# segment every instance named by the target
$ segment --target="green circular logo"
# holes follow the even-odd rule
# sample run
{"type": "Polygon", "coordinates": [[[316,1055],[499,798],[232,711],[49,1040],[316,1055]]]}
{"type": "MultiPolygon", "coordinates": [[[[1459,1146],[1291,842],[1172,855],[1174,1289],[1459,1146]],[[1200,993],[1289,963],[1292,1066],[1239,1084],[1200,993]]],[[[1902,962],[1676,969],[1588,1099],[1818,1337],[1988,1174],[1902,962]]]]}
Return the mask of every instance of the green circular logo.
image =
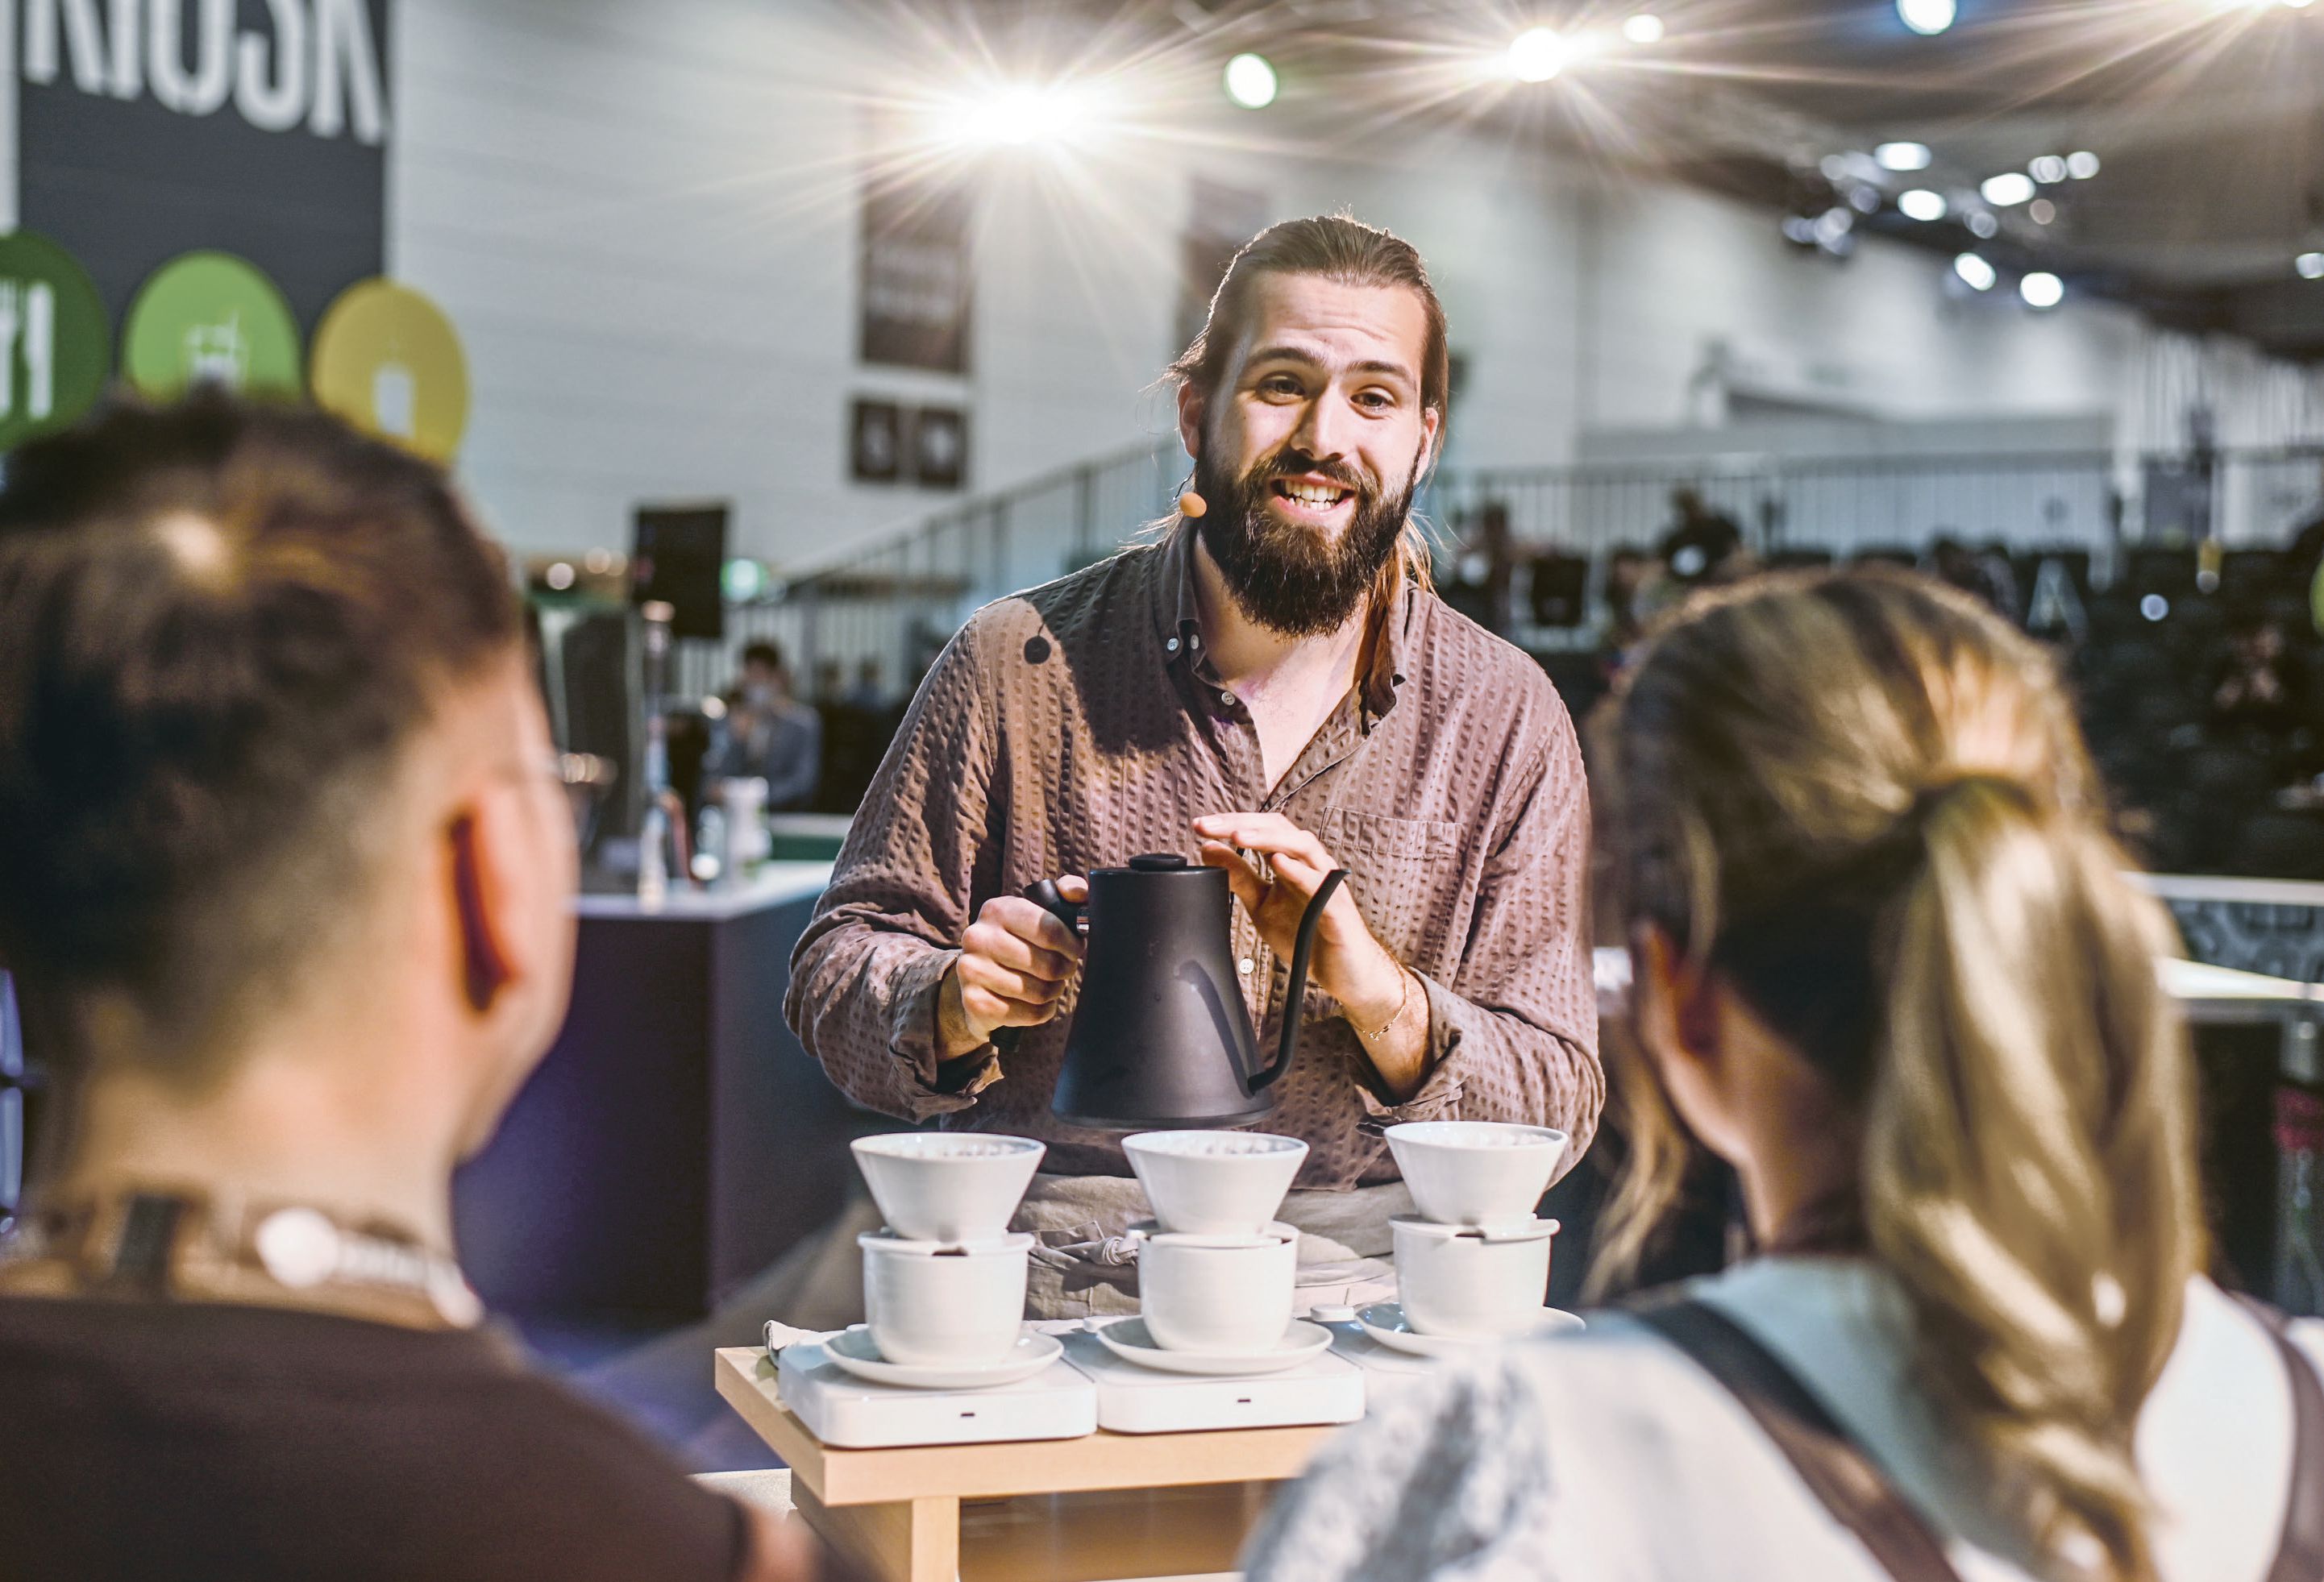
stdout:
{"type": "Polygon", "coordinates": [[[236,391],[295,395],[301,390],[300,342],[296,321],[277,287],[250,262],[223,252],[199,251],[181,255],[160,268],[140,289],[126,317],[123,334],[123,373],[138,392],[160,400],[173,398],[196,383],[212,382],[236,391]]]}
{"type": "Polygon", "coordinates": [[[68,425],[88,410],[102,394],[111,360],[110,320],[97,290],[78,262],[57,244],[36,233],[21,230],[0,236],[0,449],[6,449],[46,430],[68,425]]]}

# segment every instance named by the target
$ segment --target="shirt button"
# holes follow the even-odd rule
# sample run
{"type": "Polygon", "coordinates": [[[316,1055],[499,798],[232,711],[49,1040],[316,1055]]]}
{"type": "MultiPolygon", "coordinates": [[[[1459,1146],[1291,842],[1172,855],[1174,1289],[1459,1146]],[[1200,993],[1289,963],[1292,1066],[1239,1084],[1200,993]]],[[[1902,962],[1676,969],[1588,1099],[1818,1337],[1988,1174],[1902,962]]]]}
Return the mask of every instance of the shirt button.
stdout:
{"type": "Polygon", "coordinates": [[[1238,970],[1240,975],[1249,976],[1255,969],[1255,959],[1246,955],[1238,961],[1238,970]]]}
{"type": "Polygon", "coordinates": [[[1230,692],[1222,689],[1220,693],[1220,700],[1222,704],[1231,708],[1234,706],[1237,701],[1234,695],[1230,692]]]}
{"type": "Polygon", "coordinates": [[[1167,652],[1175,653],[1178,650],[1180,646],[1179,639],[1173,638],[1167,640],[1166,647],[1167,652]]]}

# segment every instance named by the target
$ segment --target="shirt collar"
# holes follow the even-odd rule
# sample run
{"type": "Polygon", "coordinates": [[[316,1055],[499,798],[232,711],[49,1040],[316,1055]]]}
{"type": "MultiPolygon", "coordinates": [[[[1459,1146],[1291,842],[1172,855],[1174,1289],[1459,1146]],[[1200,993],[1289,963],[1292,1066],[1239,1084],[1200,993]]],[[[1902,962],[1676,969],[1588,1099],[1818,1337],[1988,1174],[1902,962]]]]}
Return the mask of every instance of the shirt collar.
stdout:
{"type": "MultiPolygon", "coordinates": [[[[1194,561],[1194,527],[1183,522],[1172,530],[1163,546],[1154,605],[1157,639],[1164,649],[1166,662],[1199,667],[1204,657],[1194,561]]],[[[1409,580],[1398,579],[1393,602],[1368,633],[1370,664],[1363,681],[1364,706],[1372,717],[1384,716],[1395,704],[1397,689],[1406,681],[1425,602],[1409,580]]]]}

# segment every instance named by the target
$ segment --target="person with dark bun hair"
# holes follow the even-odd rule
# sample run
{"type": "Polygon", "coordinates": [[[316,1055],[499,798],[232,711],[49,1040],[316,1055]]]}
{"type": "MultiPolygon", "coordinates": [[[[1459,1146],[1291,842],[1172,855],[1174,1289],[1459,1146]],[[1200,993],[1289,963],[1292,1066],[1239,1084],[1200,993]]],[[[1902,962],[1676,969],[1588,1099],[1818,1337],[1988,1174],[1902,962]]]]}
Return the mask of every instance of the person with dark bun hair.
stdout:
{"type": "Polygon", "coordinates": [[[0,1247],[0,1571],[13,1581],[316,1578],[809,1578],[818,1563],[802,1534],[694,1485],[632,1430],[526,1370],[483,1317],[453,1252],[451,1171],[483,1145],[564,1019],[574,952],[575,836],[506,563],[434,466],[320,415],[200,395],[172,408],[121,407],[11,455],[0,494],[0,961],[17,980],[27,1051],[55,1080],[54,1126],[16,1230],[0,1247]]]}
{"type": "Polygon", "coordinates": [[[1613,886],[1633,961],[1636,1062],[1618,1063],[1631,1147],[1607,1256],[1633,1261],[1700,1145],[1736,1168],[1758,1254],[1718,1276],[1590,1320],[1588,1333],[1488,1353],[1376,1405],[1276,1507],[1248,1559],[1252,1582],[1625,1577],[1643,1582],[2282,1582],[2324,1574],[2324,1327],[2241,1302],[2205,1278],[2189,1041],[2155,968],[2176,937],[2107,832],[2099,785],[2047,654],[1969,596],[1904,572],[1771,577],[1699,596],[1651,640],[1618,692],[1609,823],[1613,886]]]}

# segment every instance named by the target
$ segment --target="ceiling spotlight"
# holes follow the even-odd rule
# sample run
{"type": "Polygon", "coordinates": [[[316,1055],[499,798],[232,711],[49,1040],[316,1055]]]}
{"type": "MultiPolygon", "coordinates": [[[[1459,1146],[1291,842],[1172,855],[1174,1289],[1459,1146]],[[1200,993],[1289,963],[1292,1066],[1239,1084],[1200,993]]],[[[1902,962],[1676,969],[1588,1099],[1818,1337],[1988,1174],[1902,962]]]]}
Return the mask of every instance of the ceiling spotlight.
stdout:
{"type": "Polygon", "coordinates": [[[1954,273],[1973,290],[1981,292],[1988,290],[1996,284],[1997,275],[1994,266],[1980,255],[1973,253],[1964,253],[1956,258],[1953,264],[1954,273]]]}
{"type": "Polygon", "coordinates": [[[2020,296],[2027,305],[2038,309],[2055,308],[2064,298],[2064,286],[2057,275],[2045,271],[2034,271],[2024,275],[2020,283],[2020,296]]]}
{"type": "Polygon", "coordinates": [[[2308,252],[2298,255],[2294,261],[2295,270],[2301,278],[2311,281],[2324,279],[2324,252],[2308,252]]]}
{"type": "Polygon", "coordinates": [[[2028,168],[2030,174],[2036,182],[2046,185],[2061,182],[2068,179],[2070,167],[2066,158],[2055,155],[2042,155],[2031,160],[2028,168]]]}
{"type": "Polygon", "coordinates": [[[2078,151],[2067,156],[2066,163],[2069,175],[2075,179],[2088,179],[2098,175],[2102,162],[2095,152],[2088,151],[2078,151]]]}
{"type": "Polygon", "coordinates": [[[1781,223],[1782,234],[1790,241],[1802,244],[1812,244],[1815,238],[1815,221],[1804,216],[1792,215],[1784,217],[1781,223]]]}
{"type": "Polygon", "coordinates": [[[1996,216],[1983,210],[1976,210],[1969,214],[1966,223],[1969,230],[1980,239],[1990,240],[1999,233],[1999,223],[1996,216]]]}
{"type": "Polygon", "coordinates": [[[576,580],[575,569],[569,563],[559,561],[551,564],[545,572],[543,581],[550,590],[562,592],[573,587],[576,580]]]}
{"type": "Polygon", "coordinates": [[[2027,201],[2034,196],[2036,189],[2033,179],[2024,172],[2008,171],[1988,179],[1982,183],[1979,191],[1986,202],[1997,207],[2006,207],[2027,201]]]}
{"type": "Polygon", "coordinates": [[[1878,188],[1860,184],[1852,186],[1847,192],[1848,203],[1858,211],[1868,216],[1878,213],[1884,196],[1878,188]]]}
{"type": "Polygon", "coordinates": [[[1923,189],[1915,189],[1902,193],[1897,201],[1898,209],[1909,218],[1927,224],[1943,219],[1948,212],[1948,203],[1941,193],[1923,189]]]}
{"type": "Polygon", "coordinates": [[[1514,40],[1508,53],[1508,69],[1518,80],[1530,83],[1545,81],[1556,77],[1571,59],[1572,47],[1557,32],[1544,25],[1526,30],[1514,40]]]}
{"type": "Polygon", "coordinates": [[[1834,206],[1815,219],[1812,225],[1812,237],[1818,245],[1835,253],[1844,252],[1851,244],[1850,239],[1856,217],[1849,207],[1834,206]]]}
{"type": "Polygon", "coordinates": [[[1248,109],[1261,109],[1273,103],[1278,93],[1278,80],[1276,69],[1265,57],[1258,53],[1245,52],[1234,56],[1225,66],[1223,75],[1224,90],[1232,103],[1248,109]]]}
{"type": "Polygon", "coordinates": [[[1911,142],[1891,142],[1879,144],[1874,151],[1874,157],[1878,165],[1890,171],[1902,172],[1916,171],[1927,169],[1932,161],[1931,152],[1925,144],[1911,142]]]}
{"type": "Polygon", "coordinates": [[[1660,17],[1652,14],[1642,13],[1627,18],[1622,26],[1623,36],[1631,43],[1640,45],[1651,45],[1661,41],[1665,35],[1665,25],[1660,17]]]}
{"type": "Polygon", "coordinates": [[[1932,36],[1942,33],[1954,24],[1958,12],[1957,0],[1896,0],[1897,14],[1904,25],[1913,32],[1924,36],[1932,36]]]}
{"type": "Polygon", "coordinates": [[[986,96],[954,106],[945,117],[945,130],[952,141],[964,144],[987,146],[1025,146],[1038,143],[1061,141],[1080,129],[1087,120],[1087,104],[1082,96],[1062,85],[1018,84],[1002,87],[986,96]]]}
{"type": "Polygon", "coordinates": [[[2046,198],[2036,198],[2027,207],[2028,216],[2035,224],[2046,225],[2053,223],[2057,213],[2055,205],[2046,198]]]}

